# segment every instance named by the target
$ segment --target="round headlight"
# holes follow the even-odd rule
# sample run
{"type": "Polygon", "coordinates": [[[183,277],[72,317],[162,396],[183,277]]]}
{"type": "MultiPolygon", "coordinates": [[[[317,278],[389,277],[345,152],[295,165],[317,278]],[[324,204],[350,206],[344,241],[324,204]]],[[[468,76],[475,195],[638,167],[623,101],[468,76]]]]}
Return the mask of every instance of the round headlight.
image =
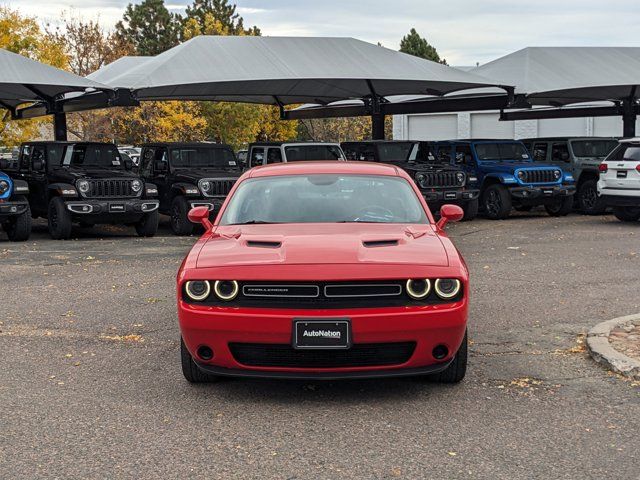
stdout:
{"type": "Polygon", "coordinates": [[[142,183],[140,180],[136,179],[132,181],[131,186],[133,192],[137,193],[141,191],[142,187],[142,183]]]}
{"type": "Polygon", "coordinates": [[[185,289],[186,293],[189,298],[195,301],[202,301],[208,297],[211,289],[209,281],[190,281],[186,282],[185,289]]]}
{"type": "Polygon", "coordinates": [[[456,174],[456,178],[458,183],[461,184],[464,182],[465,178],[465,176],[463,172],[457,172],[456,174]]]}
{"type": "Polygon", "coordinates": [[[554,170],[554,176],[556,180],[560,178],[562,174],[560,170],[554,170]]]}
{"type": "Polygon", "coordinates": [[[209,181],[203,181],[199,183],[201,188],[204,192],[209,192],[211,189],[211,182],[209,181]]]}
{"type": "Polygon", "coordinates": [[[416,175],[415,179],[419,186],[423,188],[426,188],[426,176],[423,174],[420,173],[416,175]]]}
{"type": "Polygon", "coordinates": [[[461,286],[461,282],[456,279],[437,279],[434,286],[436,294],[443,299],[449,299],[455,297],[459,293],[461,286]]]}
{"type": "Polygon", "coordinates": [[[9,189],[9,183],[5,180],[0,180],[0,195],[6,193],[9,189]]]}
{"type": "Polygon", "coordinates": [[[429,294],[431,287],[431,283],[429,279],[409,279],[406,283],[406,290],[409,296],[415,299],[420,299],[424,298],[429,294]]]}
{"type": "Polygon", "coordinates": [[[238,294],[239,290],[239,284],[235,281],[216,281],[214,284],[214,291],[217,296],[222,300],[227,301],[233,300],[238,294]]]}
{"type": "Polygon", "coordinates": [[[86,180],[79,180],[76,185],[79,191],[84,194],[88,193],[90,186],[89,182],[86,180]]]}
{"type": "Polygon", "coordinates": [[[524,181],[526,177],[526,173],[524,171],[520,170],[521,171],[518,171],[517,175],[520,180],[524,181]]]}

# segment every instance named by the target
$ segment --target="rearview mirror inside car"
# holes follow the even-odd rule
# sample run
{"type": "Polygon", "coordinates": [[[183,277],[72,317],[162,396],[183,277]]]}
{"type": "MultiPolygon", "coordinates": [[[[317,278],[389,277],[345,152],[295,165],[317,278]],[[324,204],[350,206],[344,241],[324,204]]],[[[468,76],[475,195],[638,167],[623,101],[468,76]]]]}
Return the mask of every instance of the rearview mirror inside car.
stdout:
{"type": "Polygon", "coordinates": [[[448,222],[456,222],[461,220],[464,216],[464,212],[462,208],[456,205],[446,204],[441,207],[440,212],[441,219],[437,223],[437,227],[442,230],[448,222]]]}
{"type": "Polygon", "coordinates": [[[199,206],[191,209],[188,213],[188,219],[193,223],[200,224],[206,229],[204,230],[208,230],[213,226],[209,219],[209,208],[206,206],[199,206]]]}

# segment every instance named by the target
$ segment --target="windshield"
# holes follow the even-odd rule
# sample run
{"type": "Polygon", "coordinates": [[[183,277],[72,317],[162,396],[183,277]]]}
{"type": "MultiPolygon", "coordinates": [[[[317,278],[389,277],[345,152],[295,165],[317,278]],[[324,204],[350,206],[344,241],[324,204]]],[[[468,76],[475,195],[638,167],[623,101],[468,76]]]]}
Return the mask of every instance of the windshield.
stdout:
{"type": "Polygon", "coordinates": [[[475,148],[478,160],[515,161],[529,160],[530,158],[528,153],[524,145],[518,142],[500,143],[479,143],[475,144],[475,148]]]}
{"type": "Polygon", "coordinates": [[[396,177],[326,174],[269,177],[249,179],[242,182],[228,204],[221,220],[222,225],[258,223],[333,223],[354,222],[377,223],[427,223],[427,216],[414,191],[406,180],[396,177]]]}
{"type": "Polygon", "coordinates": [[[298,145],[294,146],[285,146],[285,154],[287,161],[332,160],[345,159],[339,146],[332,145],[298,145]]]}
{"type": "Polygon", "coordinates": [[[410,156],[413,150],[414,144],[410,142],[392,142],[388,143],[382,143],[378,145],[378,151],[380,162],[401,162],[411,160],[410,156]]]}
{"type": "Polygon", "coordinates": [[[232,151],[226,148],[212,147],[184,147],[180,148],[171,148],[171,165],[175,168],[210,168],[236,166],[236,160],[232,151]]]}
{"type": "Polygon", "coordinates": [[[66,146],[61,164],[65,166],[86,167],[99,167],[112,169],[118,167],[123,167],[120,154],[115,145],[105,144],[75,144],[66,146]]]}
{"type": "Polygon", "coordinates": [[[618,142],[614,140],[582,140],[578,141],[572,141],[571,144],[573,152],[576,157],[603,158],[607,156],[618,144],[618,142]]]}

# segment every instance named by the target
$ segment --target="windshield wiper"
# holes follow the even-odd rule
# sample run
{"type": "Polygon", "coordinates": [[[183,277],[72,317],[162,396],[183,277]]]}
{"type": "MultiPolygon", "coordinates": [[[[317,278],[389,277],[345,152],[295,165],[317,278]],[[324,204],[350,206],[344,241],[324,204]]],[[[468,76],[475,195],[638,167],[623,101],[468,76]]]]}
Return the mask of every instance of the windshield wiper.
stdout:
{"type": "Polygon", "coordinates": [[[272,222],[261,220],[251,220],[244,222],[234,223],[226,224],[229,225],[241,225],[260,224],[277,224],[282,222],[272,222]]]}

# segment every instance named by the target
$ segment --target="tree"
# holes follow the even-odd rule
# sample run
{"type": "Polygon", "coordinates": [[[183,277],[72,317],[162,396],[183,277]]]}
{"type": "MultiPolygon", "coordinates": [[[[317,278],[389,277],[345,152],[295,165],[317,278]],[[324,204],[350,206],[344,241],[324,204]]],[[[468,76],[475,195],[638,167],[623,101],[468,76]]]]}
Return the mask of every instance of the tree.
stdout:
{"type": "MultiPolygon", "coordinates": [[[[368,116],[361,116],[357,117],[334,118],[324,119],[310,119],[299,121],[298,135],[300,139],[306,140],[330,142],[357,141],[371,139],[371,118],[368,116]]],[[[391,138],[392,132],[392,118],[388,115],[385,120],[385,138],[391,138]]]]}
{"type": "Polygon", "coordinates": [[[425,59],[444,64],[447,64],[445,59],[441,59],[435,48],[428,43],[426,39],[420,36],[414,28],[411,28],[410,33],[403,37],[400,43],[400,51],[409,54],[425,59]]]}
{"type": "MultiPolygon", "coordinates": [[[[0,10],[0,47],[10,51],[59,68],[68,68],[68,59],[65,53],[64,46],[56,37],[49,34],[41,29],[36,18],[21,15],[18,11],[2,6],[0,10]]],[[[0,120],[0,133],[3,145],[14,146],[24,141],[38,137],[44,129],[51,126],[49,119],[39,119],[37,120],[24,120],[18,121],[0,120]]]]}
{"type": "Polygon", "coordinates": [[[195,22],[199,26],[200,34],[210,35],[214,34],[219,35],[246,35],[259,36],[262,32],[255,26],[245,30],[244,27],[243,18],[237,13],[235,4],[228,4],[228,0],[194,0],[193,5],[186,7],[186,24],[191,24],[187,28],[193,31],[195,22]],[[214,29],[218,31],[209,32],[211,26],[217,23],[214,29]]]}
{"type": "Polygon", "coordinates": [[[179,15],[168,12],[163,0],[144,0],[139,4],[135,5],[129,4],[126,9],[122,20],[116,24],[116,34],[122,43],[131,42],[137,55],[146,56],[153,56],[163,52],[177,45],[181,39],[182,25],[182,19],[179,15]]]}

